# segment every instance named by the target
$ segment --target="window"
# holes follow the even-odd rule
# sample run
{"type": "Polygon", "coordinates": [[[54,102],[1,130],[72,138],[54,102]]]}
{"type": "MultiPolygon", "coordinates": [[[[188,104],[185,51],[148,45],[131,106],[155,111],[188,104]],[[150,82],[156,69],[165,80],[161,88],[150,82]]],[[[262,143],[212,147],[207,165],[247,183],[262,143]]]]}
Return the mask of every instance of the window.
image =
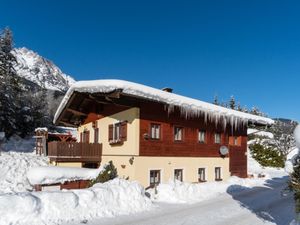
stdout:
{"type": "Polygon", "coordinates": [[[127,122],[125,121],[126,122],[121,122],[109,125],[109,140],[110,144],[124,143],[122,142],[127,140],[127,122]]]}
{"type": "Polygon", "coordinates": [[[177,180],[181,181],[182,183],[183,179],[183,169],[175,169],[174,172],[174,179],[177,180]]]}
{"type": "Polygon", "coordinates": [[[199,168],[198,171],[198,181],[201,182],[205,182],[206,180],[205,168],[199,168]]]}
{"type": "Polygon", "coordinates": [[[221,144],[221,133],[215,133],[215,143],[217,144],[221,144]]]}
{"type": "Polygon", "coordinates": [[[235,136],[230,136],[229,139],[229,144],[235,146],[240,146],[241,144],[241,137],[235,136]]]}
{"type": "Polygon", "coordinates": [[[160,170],[150,170],[150,186],[152,186],[152,187],[159,184],[160,182],[160,170]]]}
{"type": "Polygon", "coordinates": [[[238,137],[235,136],[234,139],[234,145],[236,145],[237,147],[238,143],[238,137]]]}
{"type": "Polygon", "coordinates": [[[174,127],[174,140],[177,141],[182,141],[183,139],[183,128],[181,127],[174,127]]]}
{"type": "Polygon", "coordinates": [[[161,126],[158,124],[151,124],[150,134],[150,138],[153,139],[159,140],[160,138],[160,130],[161,126]]]}
{"type": "Polygon", "coordinates": [[[221,181],[222,180],[221,175],[221,167],[215,167],[215,180],[217,181],[221,181]]]}
{"type": "Polygon", "coordinates": [[[94,143],[99,143],[99,128],[95,128],[94,131],[94,143]]]}
{"type": "Polygon", "coordinates": [[[81,133],[80,138],[82,143],[89,143],[89,131],[85,131],[81,133]]]}
{"type": "Polygon", "coordinates": [[[206,131],[202,130],[200,130],[198,136],[199,143],[205,143],[206,141],[206,131]]]}
{"type": "Polygon", "coordinates": [[[117,124],[113,124],[113,141],[117,141],[121,139],[121,124],[119,123],[115,123],[117,124]]]}

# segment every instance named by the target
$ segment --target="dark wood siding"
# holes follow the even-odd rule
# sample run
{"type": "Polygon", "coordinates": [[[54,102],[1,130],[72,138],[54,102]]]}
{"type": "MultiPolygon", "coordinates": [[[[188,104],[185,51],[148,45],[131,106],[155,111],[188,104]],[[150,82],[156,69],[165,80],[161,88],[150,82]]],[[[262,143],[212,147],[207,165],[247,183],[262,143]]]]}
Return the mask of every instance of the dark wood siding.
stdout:
{"type": "Polygon", "coordinates": [[[230,157],[230,170],[233,175],[237,175],[243,177],[247,176],[247,158],[246,154],[247,146],[247,128],[242,126],[235,130],[232,130],[229,125],[225,130],[221,125],[215,125],[215,123],[205,123],[204,117],[187,119],[179,114],[181,113],[175,110],[175,112],[168,114],[163,105],[156,103],[143,104],[142,102],[140,110],[140,156],[158,156],[189,157],[221,157],[219,152],[220,146],[224,145],[229,147],[230,153],[225,157],[230,157]],[[161,127],[161,138],[158,140],[153,140],[145,137],[149,136],[149,132],[151,124],[159,124],[161,127]],[[174,126],[179,126],[183,128],[183,141],[174,141],[174,126]],[[240,138],[241,144],[237,146],[229,146],[229,140],[229,136],[236,136],[240,138]],[[206,143],[199,143],[198,136],[199,130],[206,130],[206,143]],[[215,144],[215,133],[221,133],[221,144],[215,144]]]}

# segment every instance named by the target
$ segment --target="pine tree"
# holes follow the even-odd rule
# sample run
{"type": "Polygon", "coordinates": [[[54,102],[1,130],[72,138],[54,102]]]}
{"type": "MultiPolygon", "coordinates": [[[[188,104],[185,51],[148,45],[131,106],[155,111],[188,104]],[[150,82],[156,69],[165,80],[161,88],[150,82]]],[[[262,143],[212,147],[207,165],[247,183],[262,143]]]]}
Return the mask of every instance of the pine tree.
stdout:
{"type": "Polygon", "coordinates": [[[219,105],[218,96],[216,95],[215,94],[213,104],[218,105],[219,105]]]}
{"type": "Polygon", "coordinates": [[[236,105],[234,96],[231,96],[229,103],[229,108],[234,109],[236,108],[236,105]]]}
{"type": "Polygon", "coordinates": [[[0,129],[5,132],[7,136],[12,135],[17,129],[17,120],[16,120],[19,109],[20,97],[20,93],[19,80],[16,72],[13,67],[13,64],[16,60],[11,51],[13,47],[13,37],[12,33],[10,29],[6,28],[0,35],[0,129]]]}

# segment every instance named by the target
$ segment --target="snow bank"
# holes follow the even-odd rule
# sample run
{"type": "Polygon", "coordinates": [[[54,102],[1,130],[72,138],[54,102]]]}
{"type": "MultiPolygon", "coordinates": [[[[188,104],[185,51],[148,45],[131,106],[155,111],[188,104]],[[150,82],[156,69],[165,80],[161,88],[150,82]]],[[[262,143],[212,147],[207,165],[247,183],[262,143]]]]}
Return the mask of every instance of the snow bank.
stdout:
{"type": "Polygon", "coordinates": [[[27,172],[31,167],[46,166],[48,163],[48,159],[45,157],[36,155],[35,153],[29,153],[7,152],[2,152],[0,156],[0,193],[13,193],[18,192],[31,191],[32,187],[28,181],[26,176],[27,172]]]}
{"type": "Polygon", "coordinates": [[[152,201],[145,196],[144,188],[136,182],[131,182],[120,179],[115,179],[103,184],[95,184],[92,188],[79,190],[52,192],[38,192],[14,194],[8,194],[0,195],[0,213],[1,217],[0,221],[0,225],[47,224],[47,225],[60,223],[74,220],[79,221],[88,220],[93,218],[106,217],[111,217],[124,214],[130,214],[152,209],[152,201]]]}
{"type": "Polygon", "coordinates": [[[171,180],[167,183],[158,185],[156,195],[154,189],[150,189],[149,192],[153,201],[172,203],[193,203],[213,198],[221,194],[228,192],[242,190],[248,187],[256,186],[260,186],[264,184],[264,179],[243,179],[236,177],[231,177],[228,181],[224,182],[218,182],[196,183],[184,183],[179,181],[175,181],[171,180]]]}
{"type": "Polygon", "coordinates": [[[40,184],[48,184],[63,183],[66,181],[83,180],[87,180],[96,178],[99,173],[103,170],[103,167],[99,167],[98,169],[79,168],[69,167],[47,166],[46,166],[42,166],[44,167],[36,167],[29,169],[28,174],[27,172],[27,177],[31,185],[40,184]]]}
{"type": "Polygon", "coordinates": [[[138,97],[150,100],[166,103],[168,106],[168,111],[170,112],[174,110],[174,106],[180,107],[181,113],[187,117],[194,116],[204,115],[205,119],[208,120],[218,122],[221,118],[224,125],[230,123],[234,128],[240,123],[246,124],[249,122],[255,122],[263,124],[272,124],[275,122],[271,119],[242,112],[241,112],[216,105],[198,100],[167,92],[158,89],[143,85],[131,82],[120,80],[95,80],[91,81],[83,81],[77,82],[71,86],[65,96],[57,110],[53,122],[55,123],[65,107],[70,98],[74,92],[107,93],[117,90],[121,90],[124,94],[138,97]]]}

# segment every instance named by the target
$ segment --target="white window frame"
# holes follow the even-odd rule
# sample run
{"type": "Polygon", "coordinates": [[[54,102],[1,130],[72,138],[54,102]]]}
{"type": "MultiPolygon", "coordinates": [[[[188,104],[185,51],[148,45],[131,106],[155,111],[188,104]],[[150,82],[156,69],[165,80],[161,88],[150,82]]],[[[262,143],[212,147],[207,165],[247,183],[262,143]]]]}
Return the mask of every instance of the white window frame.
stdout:
{"type": "Polygon", "coordinates": [[[113,126],[113,135],[112,139],[114,142],[122,140],[121,139],[121,124],[119,121],[118,123],[114,123],[113,126]]]}
{"type": "Polygon", "coordinates": [[[198,133],[198,142],[201,143],[206,143],[206,130],[199,130],[198,133]],[[204,134],[204,138],[203,135],[202,134],[204,134]],[[202,139],[203,137],[203,141],[202,139]]]}
{"type": "Polygon", "coordinates": [[[183,127],[178,126],[174,126],[174,141],[183,141],[183,127]]]}
{"type": "Polygon", "coordinates": [[[217,144],[221,144],[222,140],[222,134],[217,132],[216,132],[214,136],[214,143],[217,144]]]}
{"type": "Polygon", "coordinates": [[[161,126],[160,124],[152,123],[150,125],[150,138],[154,140],[159,140],[161,135],[161,126]]]}

